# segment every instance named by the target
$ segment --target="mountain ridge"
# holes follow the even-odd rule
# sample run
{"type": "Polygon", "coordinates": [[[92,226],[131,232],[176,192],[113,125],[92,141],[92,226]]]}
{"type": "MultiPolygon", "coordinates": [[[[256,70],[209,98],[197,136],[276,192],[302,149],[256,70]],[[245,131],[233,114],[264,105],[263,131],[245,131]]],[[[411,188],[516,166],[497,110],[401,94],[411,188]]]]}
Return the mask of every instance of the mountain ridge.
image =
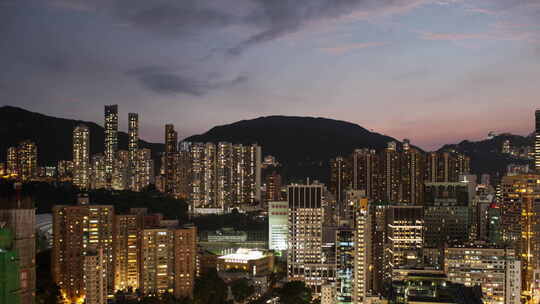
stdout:
{"type": "MultiPolygon", "coordinates": [[[[268,115],[212,127],[207,132],[187,137],[183,140],[194,142],[214,142],[225,141],[237,144],[248,144],[257,143],[262,147],[263,155],[274,155],[283,165],[281,171],[288,181],[297,181],[309,177],[326,182],[329,178],[329,160],[337,156],[347,156],[358,148],[384,149],[389,141],[401,142],[390,136],[373,132],[357,124],[341,120],[319,117],[302,116],[268,115]]],[[[0,161],[5,161],[7,148],[27,139],[34,141],[38,146],[38,161],[40,165],[55,165],[58,160],[68,160],[72,158],[72,130],[78,124],[84,123],[90,128],[91,154],[102,153],[104,144],[104,131],[102,126],[94,122],[54,117],[11,106],[1,106],[0,114],[0,161]]],[[[436,151],[454,150],[470,156],[473,174],[486,173],[501,175],[509,163],[532,163],[528,160],[520,159],[501,153],[502,142],[509,138],[514,146],[531,146],[534,141],[532,137],[503,133],[491,139],[476,141],[464,140],[456,144],[446,144],[436,151]]],[[[164,149],[163,143],[152,143],[141,140],[139,146],[152,149],[152,156],[156,161],[156,170],[159,164],[159,155],[164,149]]],[[[119,149],[127,149],[127,134],[119,131],[119,149]]]]}
{"type": "MultiPolygon", "coordinates": [[[[56,117],[30,111],[19,107],[5,105],[0,108],[0,146],[0,161],[5,161],[7,148],[15,145],[24,140],[30,140],[36,143],[38,147],[38,165],[55,165],[58,160],[72,160],[72,132],[75,126],[79,124],[84,124],[88,126],[90,130],[90,154],[103,153],[104,149],[104,130],[102,126],[94,122],[63,118],[56,117]]],[[[151,143],[140,139],[139,146],[143,148],[148,148],[152,149],[152,154],[156,159],[159,152],[163,151],[163,144],[159,143],[151,143]]],[[[127,149],[128,135],[124,132],[118,132],[120,149],[127,149]]]]}

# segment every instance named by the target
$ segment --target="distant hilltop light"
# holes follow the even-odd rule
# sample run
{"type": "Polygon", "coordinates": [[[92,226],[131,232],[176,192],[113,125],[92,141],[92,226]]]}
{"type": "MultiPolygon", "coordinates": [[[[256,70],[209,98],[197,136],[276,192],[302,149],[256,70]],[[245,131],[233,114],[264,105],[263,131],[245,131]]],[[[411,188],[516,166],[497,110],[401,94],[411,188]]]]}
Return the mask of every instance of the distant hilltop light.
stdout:
{"type": "Polygon", "coordinates": [[[492,139],[497,136],[497,133],[493,131],[491,131],[488,133],[488,137],[486,138],[491,139],[492,139]]]}

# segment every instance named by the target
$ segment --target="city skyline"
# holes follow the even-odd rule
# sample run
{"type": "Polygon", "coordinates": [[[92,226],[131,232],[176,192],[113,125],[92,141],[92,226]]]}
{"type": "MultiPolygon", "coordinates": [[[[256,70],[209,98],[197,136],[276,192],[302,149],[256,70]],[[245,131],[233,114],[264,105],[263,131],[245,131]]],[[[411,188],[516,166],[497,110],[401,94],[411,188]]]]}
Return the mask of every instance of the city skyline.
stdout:
{"type": "MultiPolygon", "coordinates": [[[[453,0],[347,1],[336,3],[325,0],[312,1],[308,6],[303,0],[281,5],[268,1],[242,0],[229,7],[207,1],[184,1],[182,5],[166,0],[155,2],[139,1],[131,2],[129,11],[122,1],[49,1],[1,1],[2,33],[6,38],[0,61],[11,72],[0,74],[0,97],[13,105],[49,115],[101,122],[101,104],[117,104],[122,109],[141,114],[140,137],[153,142],[163,142],[163,123],[175,124],[180,138],[202,133],[214,126],[262,116],[279,115],[326,117],[355,123],[370,130],[400,139],[411,138],[413,143],[427,150],[438,149],[442,144],[483,138],[490,131],[528,135],[533,129],[533,117],[529,116],[539,92],[530,79],[538,79],[539,21],[540,5],[534,1],[469,1],[453,0]],[[474,128],[454,128],[473,124],[474,128]]],[[[128,131],[125,121],[118,128],[128,131]]],[[[127,117],[127,112],[120,111],[119,117],[127,117]]]]}

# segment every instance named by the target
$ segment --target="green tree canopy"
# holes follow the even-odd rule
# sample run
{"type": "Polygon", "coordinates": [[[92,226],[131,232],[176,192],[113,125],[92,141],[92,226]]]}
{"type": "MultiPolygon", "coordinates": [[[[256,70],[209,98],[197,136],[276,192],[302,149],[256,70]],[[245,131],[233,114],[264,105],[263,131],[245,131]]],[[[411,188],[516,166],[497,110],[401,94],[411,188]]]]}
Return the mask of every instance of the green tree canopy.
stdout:
{"type": "Polygon", "coordinates": [[[276,290],[277,295],[280,297],[280,302],[284,304],[307,304],[311,303],[312,298],[312,294],[311,290],[306,286],[304,282],[298,281],[291,281],[293,282],[288,282],[281,288],[276,290]]]}

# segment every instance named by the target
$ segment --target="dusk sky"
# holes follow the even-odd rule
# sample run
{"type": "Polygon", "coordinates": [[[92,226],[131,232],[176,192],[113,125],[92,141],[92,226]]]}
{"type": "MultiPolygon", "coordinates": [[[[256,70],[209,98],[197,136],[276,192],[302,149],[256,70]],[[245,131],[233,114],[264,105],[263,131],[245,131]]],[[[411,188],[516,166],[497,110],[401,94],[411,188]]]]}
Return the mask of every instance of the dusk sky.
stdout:
{"type": "Polygon", "coordinates": [[[142,139],[162,143],[165,123],[174,123],[181,137],[204,132],[213,126],[269,115],[315,116],[350,121],[371,130],[400,139],[407,138],[424,149],[435,149],[446,143],[485,138],[489,131],[528,134],[533,130],[534,110],[540,103],[540,0],[9,0],[0,0],[0,104],[18,106],[33,111],[55,116],[94,121],[103,125],[103,105],[119,104],[121,130],[127,129],[127,112],[136,112],[140,115],[142,139]]]}

